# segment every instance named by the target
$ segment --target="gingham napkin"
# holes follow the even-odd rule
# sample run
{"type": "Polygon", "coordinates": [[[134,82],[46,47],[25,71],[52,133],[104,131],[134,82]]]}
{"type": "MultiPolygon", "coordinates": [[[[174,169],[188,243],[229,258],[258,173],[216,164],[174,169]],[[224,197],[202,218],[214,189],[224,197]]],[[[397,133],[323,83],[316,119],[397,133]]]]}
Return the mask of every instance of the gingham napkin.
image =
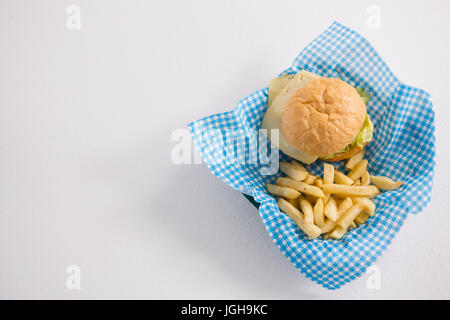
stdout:
{"type": "MultiPolygon", "coordinates": [[[[335,21],[330,27],[304,49],[295,59],[291,66],[281,74],[299,72],[302,68],[325,77],[337,77],[356,87],[362,87],[371,97],[367,110],[374,124],[373,140],[366,148],[366,157],[369,161],[369,173],[376,175],[385,175],[405,182],[400,189],[383,193],[374,199],[377,208],[376,214],[363,225],[350,231],[340,240],[308,239],[286,214],[280,212],[274,197],[266,192],[265,183],[274,181],[277,177],[261,175],[258,165],[221,162],[216,148],[218,144],[217,137],[210,133],[215,130],[223,132],[227,129],[239,129],[250,134],[259,128],[267,105],[268,88],[262,89],[242,99],[232,111],[206,117],[188,124],[195,144],[212,173],[233,188],[253,197],[260,204],[259,213],[272,240],[297,269],[308,278],[329,289],[336,289],[361,275],[389,245],[409,214],[419,212],[430,202],[435,159],[434,114],[429,94],[423,90],[404,84],[397,79],[367,40],[357,33],[335,21]]],[[[322,161],[318,161],[307,168],[315,174],[322,175],[322,161]]],[[[342,168],[343,163],[335,163],[342,168]]],[[[289,158],[281,154],[282,159],[289,158]]]]}

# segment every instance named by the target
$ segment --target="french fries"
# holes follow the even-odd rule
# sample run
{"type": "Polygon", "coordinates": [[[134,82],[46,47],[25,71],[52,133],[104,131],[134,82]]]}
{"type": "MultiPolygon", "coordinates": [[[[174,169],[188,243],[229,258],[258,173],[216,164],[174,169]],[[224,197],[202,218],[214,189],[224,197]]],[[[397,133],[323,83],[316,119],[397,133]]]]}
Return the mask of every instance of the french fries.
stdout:
{"type": "Polygon", "coordinates": [[[313,209],[314,213],[314,222],[318,227],[322,227],[325,223],[324,218],[324,202],[322,198],[318,198],[316,202],[313,209]]]}
{"type": "Polygon", "coordinates": [[[369,216],[363,213],[361,213],[355,218],[354,222],[359,225],[363,224],[368,220],[369,216]]]}
{"type": "Polygon", "coordinates": [[[354,181],[358,179],[363,175],[367,168],[368,162],[365,158],[364,160],[362,160],[357,164],[354,167],[348,174],[347,176],[354,181]]]}
{"type": "Polygon", "coordinates": [[[305,223],[308,223],[313,224],[314,222],[314,217],[313,208],[310,202],[304,198],[300,198],[299,204],[300,202],[300,207],[304,215],[304,219],[305,223]]]}
{"type": "Polygon", "coordinates": [[[321,188],[323,187],[323,180],[320,178],[318,178],[316,179],[314,184],[318,187],[321,188]]]}
{"type": "Polygon", "coordinates": [[[373,195],[379,192],[378,188],[374,186],[350,186],[338,184],[324,184],[323,187],[323,191],[326,192],[333,194],[337,194],[347,196],[364,196],[368,197],[373,195]]]}
{"type": "Polygon", "coordinates": [[[355,204],[349,209],[340,217],[336,223],[337,225],[342,227],[343,228],[348,228],[353,220],[355,219],[357,215],[361,213],[365,205],[358,201],[356,204],[355,204]]]}
{"type": "Polygon", "coordinates": [[[350,197],[346,197],[342,203],[338,206],[337,211],[338,217],[339,217],[353,205],[352,199],[350,197]]]}
{"type": "Polygon", "coordinates": [[[333,221],[336,221],[338,218],[337,210],[337,206],[335,201],[334,198],[330,197],[324,208],[324,215],[329,219],[333,221]]]}
{"type": "Polygon", "coordinates": [[[353,180],[348,177],[348,176],[341,172],[337,170],[334,170],[334,179],[337,184],[347,185],[351,185],[355,182],[353,180]]]}
{"type": "Polygon", "coordinates": [[[304,166],[300,163],[298,161],[292,160],[289,162],[296,167],[298,169],[302,171],[305,171],[308,175],[308,172],[304,166]]]}
{"type": "Polygon", "coordinates": [[[373,202],[366,198],[361,198],[339,218],[336,224],[344,228],[348,228],[350,225],[359,214],[365,209],[369,215],[373,215],[375,210],[375,206],[373,202]]]}
{"type": "Polygon", "coordinates": [[[302,214],[298,209],[293,207],[290,203],[285,200],[281,198],[277,203],[280,210],[286,213],[299,227],[303,231],[312,239],[317,238],[321,233],[321,229],[315,225],[310,223],[305,222],[304,218],[302,214]]]}
{"type": "Polygon", "coordinates": [[[303,181],[307,177],[308,173],[306,170],[304,171],[298,168],[294,165],[290,163],[286,162],[280,162],[279,167],[280,165],[280,170],[284,173],[289,177],[297,181],[303,181]]]}
{"type": "Polygon", "coordinates": [[[336,227],[336,221],[341,215],[353,205],[351,197],[347,197],[340,203],[337,209],[337,216],[336,220],[335,220],[328,219],[323,226],[318,226],[320,227],[323,234],[326,234],[331,231],[336,227]]]}
{"type": "MultiPolygon", "coordinates": [[[[327,184],[335,182],[334,181],[334,175],[335,171],[334,166],[331,165],[327,163],[324,163],[323,172],[323,180],[321,188],[323,188],[323,184],[327,184]]],[[[325,193],[325,203],[328,202],[330,195],[329,193],[325,193]]]]}
{"type": "Polygon", "coordinates": [[[312,239],[314,239],[320,236],[321,232],[321,229],[315,225],[314,224],[304,223],[300,228],[312,239]]]}
{"type": "Polygon", "coordinates": [[[367,213],[369,216],[373,216],[375,214],[375,210],[376,206],[375,205],[370,199],[362,197],[361,197],[356,200],[356,201],[362,203],[364,207],[363,210],[363,212],[367,213]]]}
{"type": "Polygon", "coordinates": [[[306,184],[313,185],[315,183],[316,179],[316,177],[312,175],[307,175],[307,176],[304,181],[306,184]]]}
{"type": "Polygon", "coordinates": [[[335,171],[334,166],[327,163],[324,163],[323,176],[323,184],[332,184],[334,181],[334,175],[335,171]]]}
{"type": "Polygon", "coordinates": [[[279,177],[276,182],[277,185],[294,189],[301,193],[308,194],[314,196],[318,198],[324,198],[325,195],[321,189],[315,186],[309,185],[303,182],[292,180],[294,179],[279,177]]]}
{"type": "Polygon", "coordinates": [[[280,210],[288,215],[299,228],[311,239],[317,239],[321,234],[323,239],[340,239],[349,231],[362,225],[375,214],[376,206],[372,199],[382,192],[379,190],[395,190],[402,185],[402,181],[394,181],[387,177],[370,175],[368,171],[368,161],[364,158],[364,150],[350,158],[344,166],[350,171],[346,174],[338,170],[332,165],[328,163],[323,163],[323,176],[319,177],[311,173],[301,164],[294,160],[287,162],[280,162],[280,171],[284,173],[286,177],[278,177],[275,184],[266,183],[266,188],[268,192],[279,198],[277,203],[280,210]]]}
{"type": "Polygon", "coordinates": [[[337,239],[341,239],[346,233],[348,229],[341,226],[339,226],[335,229],[329,234],[330,238],[337,239]]]}
{"type": "Polygon", "coordinates": [[[266,184],[266,187],[269,192],[274,195],[288,199],[294,199],[301,195],[298,191],[288,187],[284,187],[271,184],[266,184]]]}
{"type": "Polygon", "coordinates": [[[370,175],[368,171],[366,170],[361,177],[361,185],[366,186],[366,185],[370,185],[371,180],[370,179],[370,175]]]}
{"type": "Polygon", "coordinates": [[[397,189],[401,186],[403,182],[401,181],[394,181],[391,179],[387,177],[381,176],[370,176],[370,179],[373,184],[379,188],[385,190],[393,190],[397,189]]]}
{"type": "Polygon", "coordinates": [[[352,170],[355,166],[357,164],[362,160],[363,160],[364,154],[364,148],[363,150],[356,154],[351,157],[350,157],[345,166],[348,170],[352,170]]]}
{"type": "Polygon", "coordinates": [[[325,223],[321,228],[321,232],[322,234],[326,234],[334,229],[336,225],[336,221],[335,221],[328,219],[325,223]]]}

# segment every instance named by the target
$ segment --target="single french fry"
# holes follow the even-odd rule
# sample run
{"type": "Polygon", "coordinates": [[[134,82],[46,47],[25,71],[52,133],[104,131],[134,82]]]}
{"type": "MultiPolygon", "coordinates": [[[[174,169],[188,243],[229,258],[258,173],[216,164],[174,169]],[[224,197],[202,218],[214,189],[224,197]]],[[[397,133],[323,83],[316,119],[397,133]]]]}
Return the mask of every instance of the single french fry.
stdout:
{"type": "Polygon", "coordinates": [[[377,187],[373,186],[351,186],[336,184],[324,184],[323,187],[323,192],[326,192],[334,194],[349,196],[366,196],[368,197],[378,193],[379,191],[377,187]]]}
{"type": "Polygon", "coordinates": [[[360,179],[356,180],[353,184],[353,186],[360,186],[361,184],[361,180],[360,179]]]}
{"type": "Polygon", "coordinates": [[[372,216],[375,212],[375,205],[373,202],[366,198],[361,198],[349,209],[340,217],[336,223],[336,224],[345,228],[348,228],[350,225],[360,213],[364,211],[365,212],[370,216],[372,216]]]}
{"type": "Polygon", "coordinates": [[[326,163],[324,163],[323,174],[323,184],[332,184],[334,181],[334,173],[335,169],[333,165],[326,163]]]}
{"type": "Polygon", "coordinates": [[[343,228],[348,228],[353,220],[361,213],[364,207],[364,205],[362,202],[358,201],[339,218],[336,223],[337,225],[342,227],[343,228]]]}
{"type": "Polygon", "coordinates": [[[377,190],[376,191],[376,192],[367,197],[370,199],[371,199],[380,194],[381,194],[381,192],[379,188],[375,186],[377,190]]]}
{"type": "Polygon", "coordinates": [[[371,194],[370,196],[350,196],[351,199],[354,205],[357,201],[364,199],[371,200],[372,198],[371,194]]]}
{"type": "Polygon", "coordinates": [[[279,166],[281,171],[284,173],[289,177],[297,181],[303,181],[307,176],[308,175],[306,171],[303,171],[299,169],[290,163],[286,162],[280,162],[279,166]]]}
{"type": "MultiPolygon", "coordinates": [[[[327,218],[324,225],[321,227],[320,228],[322,232],[322,234],[327,233],[328,233],[333,230],[336,226],[336,222],[334,219],[334,221],[330,219],[327,218]]],[[[337,200],[330,196],[329,197],[328,202],[331,198],[332,199],[335,201],[337,200]]],[[[351,201],[351,199],[350,199],[346,202],[350,201],[350,207],[352,206],[351,201]]],[[[341,204],[347,201],[345,200],[341,202],[341,204]]],[[[339,217],[339,212],[338,215],[339,217]]]]}
{"type": "Polygon", "coordinates": [[[274,185],[272,184],[266,184],[266,187],[269,193],[276,196],[282,197],[288,199],[294,199],[301,195],[298,191],[288,187],[274,185]]]}
{"type": "Polygon", "coordinates": [[[383,176],[370,176],[370,179],[373,184],[379,188],[385,190],[393,190],[397,189],[401,186],[403,182],[401,181],[394,181],[391,179],[387,177],[383,176]]]}
{"type": "Polygon", "coordinates": [[[325,196],[322,190],[319,188],[315,186],[309,185],[303,182],[293,180],[293,179],[283,177],[279,177],[276,182],[277,185],[291,188],[296,190],[304,194],[308,194],[318,198],[324,198],[325,196]]]}
{"type": "Polygon", "coordinates": [[[360,213],[355,219],[354,221],[359,225],[363,224],[368,220],[369,216],[363,213],[360,213]]]}
{"type": "Polygon", "coordinates": [[[352,156],[347,162],[345,166],[348,170],[352,170],[356,164],[363,160],[364,154],[364,149],[358,153],[352,156]]]}
{"type": "Polygon", "coordinates": [[[370,216],[373,216],[375,213],[376,206],[375,205],[370,199],[362,197],[363,198],[358,198],[357,202],[358,201],[361,202],[364,206],[363,210],[362,211],[370,216]]]}
{"type": "Polygon", "coordinates": [[[366,185],[370,185],[370,175],[368,171],[366,170],[361,177],[361,185],[365,186],[366,185]]]}
{"type": "MultiPolygon", "coordinates": [[[[326,163],[324,163],[323,176],[323,182],[321,188],[323,188],[323,184],[328,183],[333,183],[334,181],[334,174],[335,170],[333,165],[326,163]]],[[[328,202],[330,195],[329,193],[325,193],[325,203],[328,202]]]]}
{"type": "Polygon", "coordinates": [[[330,238],[337,239],[341,239],[347,232],[348,228],[346,228],[341,226],[337,226],[330,234],[330,238]]]}
{"type": "Polygon", "coordinates": [[[304,198],[302,196],[299,201],[301,210],[302,211],[304,215],[304,219],[305,223],[309,223],[313,224],[314,222],[314,215],[313,208],[310,202],[304,198]]]}
{"type": "Polygon", "coordinates": [[[316,178],[316,177],[310,174],[308,174],[306,178],[304,180],[305,183],[310,185],[314,185],[316,178]]]}
{"type": "Polygon", "coordinates": [[[307,169],[300,163],[298,161],[292,160],[289,162],[296,167],[298,169],[304,171],[308,173],[307,169]]]}
{"type": "Polygon", "coordinates": [[[351,185],[355,182],[343,173],[337,170],[334,170],[334,181],[336,184],[347,185],[351,185]]]}
{"type": "Polygon", "coordinates": [[[354,181],[358,179],[363,175],[367,168],[368,162],[369,161],[365,159],[363,160],[362,160],[357,164],[355,166],[348,174],[347,176],[354,181]]]}
{"type": "Polygon", "coordinates": [[[316,202],[313,209],[314,213],[314,223],[320,228],[325,224],[324,219],[324,203],[322,198],[318,198],[316,202]]]}
{"type": "Polygon", "coordinates": [[[324,208],[324,215],[331,220],[335,221],[338,219],[337,210],[337,206],[335,201],[334,198],[330,197],[324,208]]]}
{"type": "Polygon", "coordinates": [[[312,239],[314,239],[320,236],[321,232],[321,229],[315,225],[313,224],[308,223],[304,223],[301,229],[305,232],[305,234],[309,236],[312,239]]]}
{"type": "Polygon", "coordinates": [[[327,219],[324,224],[321,228],[321,232],[322,234],[327,233],[334,229],[336,225],[336,221],[335,221],[328,219],[327,219]]]}
{"type": "Polygon", "coordinates": [[[341,202],[337,209],[338,217],[342,216],[343,213],[347,211],[351,206],[352,208],[353,203],[352,199],[349,197],[347,197],[341,202]]]}
{"type": "Polygon", "coordinates": [[[303,232],[311,238],[314,239],[318,237],[321,233],[321,229],[313,224],[305,223],[303,214],[297,209],[284,199],[280,198],[277,203],[280,210],[286,213],[303,232]]]}
{"type": "MultiPolygon", "coordinates": [[[[321,189],[322,187],[323,189],[323,184],[328,183],[333,183],[334,181],[334,177],[335,169],[333,165],[326,163],[324,163],[323,176],[323,181],[321,189]]],[[[325,194],[324,203],[326,204],[328,201],[330,197],[330,194],[328,193],[323,193],[325,194]]]]}
{"type": "Polygon", "coordinates": [[[296,208],[289,203],[289,202],[282,198],[278,199],[277,204],[280,210],[287,214],[296,224],[300,226],[304,223],[304,217],[302,213],[296,208]]]}
{"type": "Polygon", "coordinates": [[[372,199],[376,196],[382,193],[380,191],[378,188],[378,187],[372,185],[372,187],[375,187],[376,189],[376,191],[370,195],[366,196],[353,196],[351,197],[354,202],[355,202],[360,198],[365,198],[372,199]]]}
{"type": "Polygon", "coordinates": [[[315,181],[315,185],[320,188],[322,188],[323,184],[323,180],[321,178],[317,178],[315,181]]]}

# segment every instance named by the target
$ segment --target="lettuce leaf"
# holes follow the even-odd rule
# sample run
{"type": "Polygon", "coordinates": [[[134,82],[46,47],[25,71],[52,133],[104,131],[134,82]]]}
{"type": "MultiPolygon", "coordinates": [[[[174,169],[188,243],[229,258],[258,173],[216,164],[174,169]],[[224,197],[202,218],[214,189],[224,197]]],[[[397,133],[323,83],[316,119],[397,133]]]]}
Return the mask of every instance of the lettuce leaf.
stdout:
{"type": "Polygon", "coordinates": [[[356,144],[360,147],[361,147],[366,143],[371,141],[372,140],[373,132],[373,125],[368,115],[366,115],[366,118],[361,129],[358,134],[352,142],[351,144],[356,144]]]}
{"type": "Polygon", "coordinates": [[[366,103],[368,103],[370,99],[370,95],[365,92],[363,88],[357,87],[358,88],[354,88],[356,89],[358,93],[361,97],[366,105],[368,104],[366,103]]]}

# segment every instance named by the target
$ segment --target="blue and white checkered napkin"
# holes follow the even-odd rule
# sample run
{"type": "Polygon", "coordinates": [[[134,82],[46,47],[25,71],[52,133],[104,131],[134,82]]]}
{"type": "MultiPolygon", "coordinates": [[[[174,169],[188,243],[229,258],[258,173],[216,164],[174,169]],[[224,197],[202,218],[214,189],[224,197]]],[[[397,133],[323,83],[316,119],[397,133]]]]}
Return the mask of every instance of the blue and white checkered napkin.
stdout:
{"type": "MultiPolygon", "coordinates": [[[[267,193],[264,183],[274,181],[276,177],[261,175],[258,165],[233,164],[217,161],[217,136],[208,132],[237,129],[249,132],[259,129],[267,104],[268,88],[262,89],[241,100],[232,111],[206,117],[189,124],[194,142],[213,174],[235,189],[251,196],[260,204],[259,213],[271,238],[287,258],[308,278],[329,289],[336,289],[359,276],[377,259],[390,243],[408,215],[420,212],[430,202],[435,159],[434,115],[429,94],[423,90],[404,84],[397,79],[369,42],[357,33],[336,21],[301,52],[290,67],[281,74],[295,73],[303,69],[316,73],[322,76],[339,78],[356,87],[362,87],[371,97],[367,110],[374,124],[374,139],[366,148],[366,157],[369,161],[370,174],[388,176],[405,182],[400,189],[383,193],[374,199],[377,208],[376,214],[363,225],[347,233],[341,240],[321,239],[310,240],[287,215],[279,211],[274,197],[267,193]]],[[[322,174],[322,161],[318,161],[307,168],[315,174],[322,174]]]]}

